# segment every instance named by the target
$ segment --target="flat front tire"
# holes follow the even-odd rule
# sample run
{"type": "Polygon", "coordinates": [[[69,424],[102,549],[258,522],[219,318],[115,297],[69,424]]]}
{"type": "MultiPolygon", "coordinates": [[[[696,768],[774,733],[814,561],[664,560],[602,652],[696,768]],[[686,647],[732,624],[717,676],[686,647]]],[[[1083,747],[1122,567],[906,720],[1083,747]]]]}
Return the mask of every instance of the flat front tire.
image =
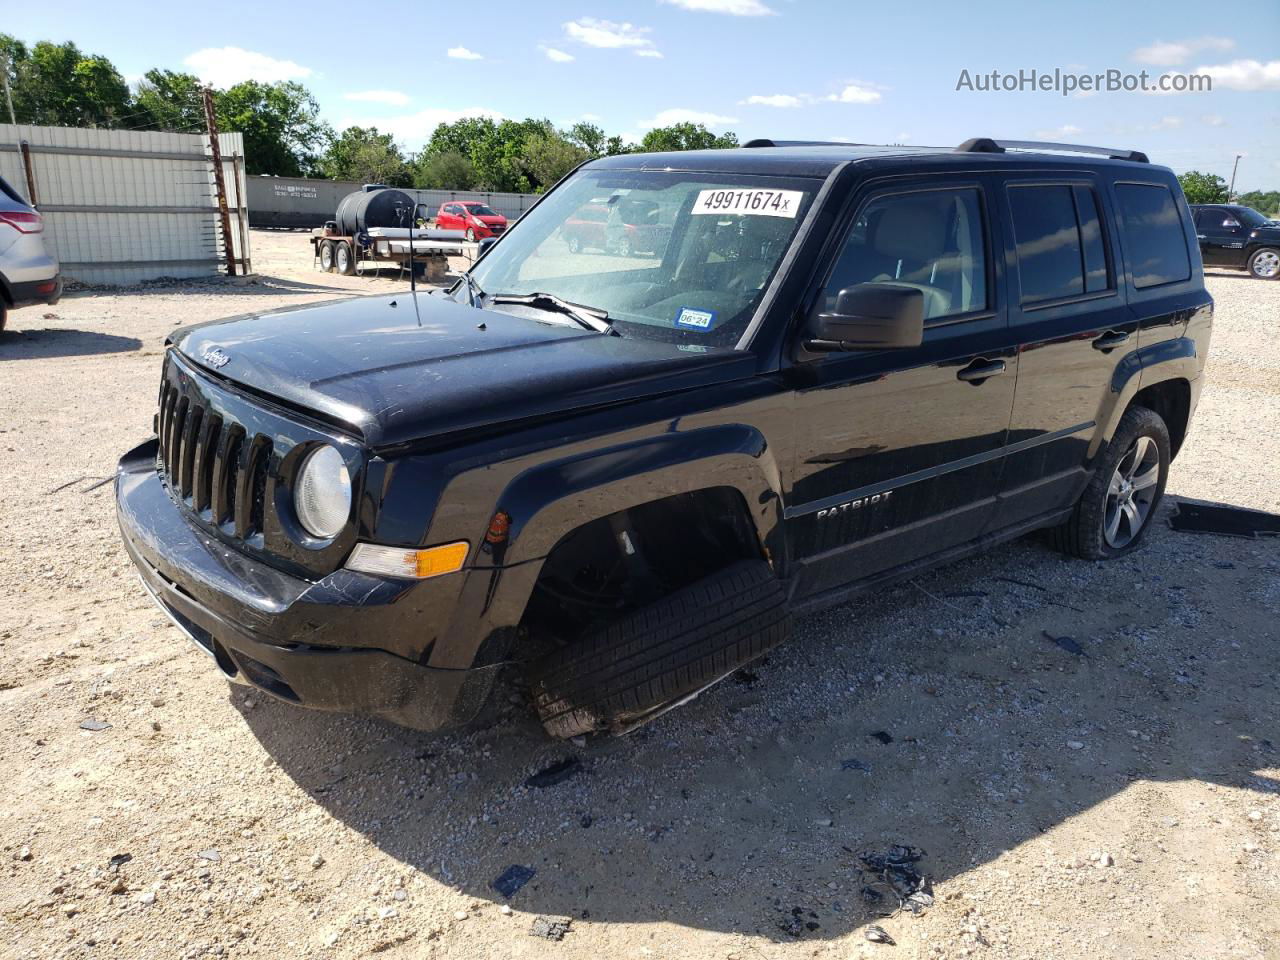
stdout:
{"type": "Polygon", "coordinates": [[[1069,519],[1050,533],[1054,545],[1065,552],[1084,559],[1099,560],[1120,556],[1136,548],[1147,531],[1164,493],[1171,461],[1171,444],[1167,426],[1160,416],[1148,408],[1135,406],[1125,412],[1110,443],[1100,456],[1096,472],[1078,501],[1069,519]]]}

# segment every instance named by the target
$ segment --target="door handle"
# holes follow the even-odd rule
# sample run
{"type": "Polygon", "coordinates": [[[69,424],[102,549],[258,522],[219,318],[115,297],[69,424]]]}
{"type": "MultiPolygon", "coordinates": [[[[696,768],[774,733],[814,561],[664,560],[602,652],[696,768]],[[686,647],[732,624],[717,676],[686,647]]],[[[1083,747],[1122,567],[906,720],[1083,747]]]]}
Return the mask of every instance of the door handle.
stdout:
{"type": "Polygon", "coordinates": [[[987,361],[979,359],[957,372],[956,377],[960,380],[976,384],[980,383],[988,378],[1002,374],[1006,371],[1006,365],[1003,360],[987,361]]]}
{"type": "Polygon", "coordinates": [[[1130,333],[1123,331],[1109,331],[1092,341],[1093,348],[1103,352],[1107,352],[1127,342],[1130,338],[1130,333]]]}

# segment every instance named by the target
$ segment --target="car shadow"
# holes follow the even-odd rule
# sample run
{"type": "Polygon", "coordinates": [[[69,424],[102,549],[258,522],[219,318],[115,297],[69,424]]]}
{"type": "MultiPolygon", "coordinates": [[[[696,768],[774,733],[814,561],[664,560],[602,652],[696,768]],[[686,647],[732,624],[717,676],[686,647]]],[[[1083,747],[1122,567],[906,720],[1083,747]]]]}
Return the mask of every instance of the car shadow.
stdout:
{"type": "Polygon", "coordinates": [[[1161,521],[1142,551],[1102,565],[1068,560],[1030,538],[805,618],[788,645],[628,738],[592,740],[585,748],[547,740],[514,685],[498,691],[492,711],[471,729],[432,736],[365,719],[308,713],[287,704],[233,691],[232,699],[272,759],[327,812],[412,868],[481,899],[508,903],[490,884],[513,864],[537,871],[509,902],[519,910],[601,921],[662,922],[783,942],[831,939],[883,918],[884,905],[864,902],[857,854],[907,843],[928,851],[919,867],[937,883],[948,881],[1027,842],[1133,786],[1193,779],[1263,794],[1280,793],[1280,753],[1272,738],[1280,728],[1280,627],[1264,585],[1277,569],[1273,543],[1176,534],[1161,521]],[[570,758],[566,779],[539,789],[527,777],[570,758]]]}
{"type": "Polygon", "coordinates": [[[7,328],[0,332],[0,361],[41,359],[134,352],[142,348],[142,342],[139,338],[67,328],[7,328]]]}
{"type": "MultiPolygon", "coordinates": [[[[256,296],[282,296],[313,293],[331,293],[352,296],[362,295],[363,290],[319,282],[309,282],[266,274],[255,274],[245,277],[231,277],[221,276],[191,279],[159,280],[138,286],[124,287],[85,287],[64,294],[64,300],[106,296],[150,297],[157,296],[172,296],[176,293],[197,293],[202,296],[224,296],[233,297],[256,296]]],[[[376,279],[376,275],[369,273],[367,279],[376,279]]],[[[384,280],[390,275],[383,273],[384,280]]]]}

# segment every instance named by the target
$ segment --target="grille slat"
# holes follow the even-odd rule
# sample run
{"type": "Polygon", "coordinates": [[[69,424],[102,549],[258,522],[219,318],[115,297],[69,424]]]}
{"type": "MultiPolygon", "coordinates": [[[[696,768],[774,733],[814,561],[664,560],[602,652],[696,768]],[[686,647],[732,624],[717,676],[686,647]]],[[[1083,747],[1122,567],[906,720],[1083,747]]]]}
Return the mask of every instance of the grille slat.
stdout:
{"type": "Polygon", "coordinates": [[[216,414],[209,414],[206,418],[205,423],[197,444],[195,455],[195,472],[193,494],[193,506],[198,511],[209,510],[212,500],[212,489],[213,473],[216,451],[221,438],[222,418],[216,414]]]}
{"type": "Polygon", "coordinates": [[[186,498],[192,494],[193,486],[193,470],[195,463],[196,444],[203,418],[203,411],[201,407],[192,405],[189,409],[182,433],[179,455],[179,480],[178,485],[180,496],[186,498]]]}
{"type": "Polygon", "coordinates": [[[259,473],[265,478],[265,459],[264,454],[267,450],[267,439],[259,435],[241,445],[243,450],[235,483],[234,525],[236,536],[243,539],[256,532],[254,522],[256,512],[260,518],[260,512],[254,510],[259,473]]]}
{"type": "Polygon", "coordinates": [[[185,421],[188,405],[188,398],[179,396],[169,423],[165,468],[166,475],[171,485],[176,487],[178,468],[178,458],[181,434],[185,421]]]}
{"type": "Polygon", "coordinates": [[[232,424],[224,430],[222,439],[215,453],[211,499],[214,522],[220,526],[231,518],[235,500],[236,479],[241,448],[244,437],[244,429],[238,424],[232,424]]]}

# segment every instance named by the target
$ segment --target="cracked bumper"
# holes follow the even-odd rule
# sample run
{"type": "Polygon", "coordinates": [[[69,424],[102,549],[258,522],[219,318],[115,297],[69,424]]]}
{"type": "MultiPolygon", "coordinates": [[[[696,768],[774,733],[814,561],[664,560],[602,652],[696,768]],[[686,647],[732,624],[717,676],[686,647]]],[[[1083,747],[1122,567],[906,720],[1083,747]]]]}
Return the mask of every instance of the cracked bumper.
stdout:
{"type": "Polygon", "coordinates": [[[316,582],[298,579],[248,557],[190,523],[169,496],[155,468],[155,440],[131,450],[119,463],[115,485],[118,518],[126,548],[149,594],[173,622],[234,681],[249,684],[278,699],[315,709],[375,715],[409,727],[430,730],[463,723],[478,711],[488,693],[498,665],[468,669],[441,669],[369,644],[378,642],[395,649],[430,649],[421,637],[406,637],[404,632],[422,629],[419,619],[412,616],[420,601],[412,584],[340,570],[316,582]]]}

